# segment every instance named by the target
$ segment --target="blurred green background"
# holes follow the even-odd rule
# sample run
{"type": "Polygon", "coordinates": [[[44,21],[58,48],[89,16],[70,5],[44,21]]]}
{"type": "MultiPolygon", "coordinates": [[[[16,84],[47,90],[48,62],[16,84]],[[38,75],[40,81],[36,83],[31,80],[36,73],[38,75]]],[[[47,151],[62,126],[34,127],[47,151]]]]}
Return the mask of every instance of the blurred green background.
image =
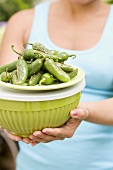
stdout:
{"type": "MultiPolygon", "coordinates": [[[[18,11],[23,9],[27,9],[32,7],[37,3],[41,2],[42,1],[49,1],[47,0],[0,0],[0,21],[7,21],[10,17],[11,15],[18,11]]],[[[113,0],[101,0],[107,3],[111,3],[109,4],[113,3],[113,0]]]]}
{"type": "Polygon", "coordinates": [[[41,2],[43,0],[0,0],[0,22],[3,21],[7,21],[10,17],[11,15],[18,11],[23,9],[27,9],[32,7],[37,3],[41,2]]]}
{"type": "Polygon", "coordinates": [[[49,1],[47,0],[0,0],[0,47],[2,42],[2,41],[6,26],[7,22],[12,15],[18,11],[25,9],[28,9],[34,6],[34,5],[44,1],[49,1]]]}

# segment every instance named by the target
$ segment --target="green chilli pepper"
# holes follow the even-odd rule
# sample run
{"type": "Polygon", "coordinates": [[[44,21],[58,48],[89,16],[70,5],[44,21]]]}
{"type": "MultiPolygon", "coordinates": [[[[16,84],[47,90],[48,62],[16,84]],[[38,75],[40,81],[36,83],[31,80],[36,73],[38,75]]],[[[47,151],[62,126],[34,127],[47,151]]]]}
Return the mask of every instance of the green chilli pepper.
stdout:
{"type": "Polygon", "coordinates": [[[11,74],[10,73],[6,71],[7,72],[2,72],[1,75],[1,81],[6,82],[6,83],[11,81],[11,74]]]}
{"type": "Polygon", "coordinates": [[[2,66],[0,66],[0,74],[5,71],[8,70],[6,71],[11,72],[15,70],[16,68],[17,61],[13,61],[13,62],[6,64],[2,66]]]}
{"type": "Polygon", "coordinates": [[[28,66],[25,60],[23,59],[18,59],[17,64],[17,70],[15,70],[13,71],[11,76],[12,78],[12,83],[16,85],[20,85],[24,84],[27,79],[28,75],[28,66]]]}
{"type": "Polygon", "coordinates": [[[58,54],[58,51],[54,50],[50,50],[51,54],[56,55],[58,54]]]}
{"type": "Polygon", "coordinates": [[[57,54],[51,55],[48,57],[51,58],[56,62],[57,62],[61,63],[65,61],[70,57],[76,58],[75,57],[77,56],[73,54],[69,55],[67,53],[63,52],[57,54]]]}
{"type": "Polygon", "coordinates": [[[42,84],[46,85],[50,85],[54,83],[56,79],[53,77],[54,76],[49,73],[46,73],[41,76],[41,80],[39,81],[39,85],[43,85],[42,84]]]}
{"type": "Polygon", "coordinates": [[[14,49],[14,45],[11,46],[13,51],[24,58],[25,60],[29,60],[38,58],[38,55],[36,51],[32,49],[22,49],[24,50],[20,53],[18,52],[14,49]]]}
{"type": "Polygon", "coordinates": [[[25,83],[22,84],[22,86],[29,86],[29,79],[26,79],[25,83]]]}
{"type": "Polygon", "coordinates": [[[63,71],[68,72],[72,72],[74,70],[74,66],[73,68],[71,65],[69,65],[62,63],[55,62],[55,64],[63,70],[63,71]]]}
{"type": "Polygon", "coordinates": [[[45,47],[45,46],[40,43],[36,42],[37,43],[30,43],[28,42],[23,45],[25,46],[27,44],[32,45],[32,49],[35,50],[40,51],[46,53],[48,53],[49,55],[50,51],[50,50],[45,47]]]}
{"type": "Polygon", "coordinates": [[[58,56],[57,55],[49,54],[47,52],[47,54],[43,52],[39,51],[37,51],[37,52],[39,56],[39,58],[44,58],[44,59],[46,58],[50,58],[57,62],[58,62],[58,56]]]}
{"type": "Polygon", "coordinates": [[[44,59],[42,58],[40,59],[36,59],[35,61],[28,65],[28,77],[30,77],[35,74],[39,72],[38,71],[42,68],[44,61],[44,59]]]}
{"type": "Polygon", "coordinates": [[[66,74],[68,74],[71,80],[73,78],[78,74],[78,68],[76,68],[76,69],[66,74]]]}
{"type": "Polygon", "coordinates": [[[29,81],[29,86],[34,86],[39,83],[40,80],[43,73],[43,71],[39,71],[38,73],[32,76],[31,77],[29,81]]]}
{"type": "Polygon", "coordinates": [[[29,85],[26,81],[23,85],[22,83],[22,86],[28,86],[29,85]]]}
{"type": "Polygon", "coordinates": [[[45,68],[55,77],[62,82],[66,82],[70,81],[70,78],[67,73],[62,70],[61,68],[56,65],[53,59],[46,58],[44,64],[45,68]]]}
{"type": "Polygon", "coordinates": [[[54,60],[56,62],[62,62],[66,61],[69,57],[71,57],[75,58],[75,55],[68,55],[67,53],[63,52],[58,54],[57,52],[56,55],[54,51],[54,54],[49,53],[51,54],[47,53],[48,54],[38,51],[37,50],[38,55],[39,53],[41,58],[43,57],[44,58],[50,58],[54,60]]]}
{"type": "Polygon", "coordinates": [[[58,54],[58,62],[62,62],[66,61],[69,57],[71,57],[75,58],[76,56],[77,55],[73,54],[70,55],[65,52],[61,52],[59,53],[58,54]]]}

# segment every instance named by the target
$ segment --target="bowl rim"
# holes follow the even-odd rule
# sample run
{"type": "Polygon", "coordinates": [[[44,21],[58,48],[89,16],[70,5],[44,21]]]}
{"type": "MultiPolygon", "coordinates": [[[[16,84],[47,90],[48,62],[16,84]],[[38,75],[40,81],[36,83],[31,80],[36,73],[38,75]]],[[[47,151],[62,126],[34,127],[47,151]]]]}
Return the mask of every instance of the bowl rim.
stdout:
{"type": "Polygon", "coordinates": [[[16,85],[9,83],[5,83],[7,82],[0,81],[0,86],[2,86],[10,89],[10,88],[12,89],[28,91],[42,91],[46,90],[45,91],[49,90],[60,89],[67,87],[69,87],[78,83],[84,79],[85,75],[84,71],[81,69],[81,68],[73,66],[76,70],[78,68],[78,73],[74,78],[69,81],[65,83],[54,84],[50,85],[40,85],[38,84],[34,86],[30,86],[16,85]]]}
{"type": "Polygon", "coordinates": [[[16,101],[26,101],[24,102],[31,101],[42,101],[53,100],[69,97],[80,92],[84,89],[85,85],[86,85],[85,78],[83,80],[75,85],[65,88],[56,90],[46,91],[24,91],[8,89],[3,87],[0,87],[0,99],[16,101]]]}

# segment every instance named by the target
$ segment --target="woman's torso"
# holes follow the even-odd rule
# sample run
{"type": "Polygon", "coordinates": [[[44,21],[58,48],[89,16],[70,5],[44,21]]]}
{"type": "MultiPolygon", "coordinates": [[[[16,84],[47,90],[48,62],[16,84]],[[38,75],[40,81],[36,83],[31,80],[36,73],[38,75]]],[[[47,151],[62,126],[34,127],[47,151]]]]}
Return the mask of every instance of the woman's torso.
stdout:
{"type": "MultiPolygon", "coordinates": [[[[65,167],[65,170],[113,170],[113,127],[93,124],[84,121],[78,128],[74,135],[71,139],[66,139],[63,141],[56,141],[46,144],[41,143],[34,147],[25,144],[20,141],[20,152],[17,158],[17,170],[61,170],[65,167]]],[[[78,57],[75,59],[68,59],[67,63],[77,66],[81,68],[85,71],[86,77],[86,87],[82,93],[81,101],[97,101],[111,97],[113,97],[113,61],[113,54],[112,50],[113,38],[112,34],[113,22],[112,20],[113,16],[113,8],[112,6],[104,29],[100,39],[97,44],[93,47],[87,50],[77,51],[79,50],[70,50],[62,48],[58,46],[53,42],[49,36],[48,31],[48,14],[50,3],[44,3],[36,6],[34,19],[30,35],[28,41],[31,42],[39,42],[45,45],[50,49],[54,49],[60,51],[65,51],[69,53],[75,53],[78,57]]]]}

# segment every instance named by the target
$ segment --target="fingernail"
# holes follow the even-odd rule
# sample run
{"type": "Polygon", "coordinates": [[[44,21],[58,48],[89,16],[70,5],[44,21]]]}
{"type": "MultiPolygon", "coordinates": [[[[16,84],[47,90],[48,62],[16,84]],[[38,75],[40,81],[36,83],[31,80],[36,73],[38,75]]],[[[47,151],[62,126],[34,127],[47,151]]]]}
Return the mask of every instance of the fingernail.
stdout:
{"type": "Polygon", "coordinates": [[[3,129],[0,125],[0,130],[4,130],[3,129]]]}
{"type": "Polygon", "coordinates": [[[79,112],[76,110],[72,110],[71,113],[73,116],[78,116],[79,112]]]}
{"type": "Polygon", "coordinates": [[[49,132],[45,129],[41,132],[45,133],[49,132]]]}
{"type": "Polygon", "coordinates": [[[20,139],[15,139],[15,141],[20,141],[20,139]]]}
{"type": "Polygon", "coordinates": [[[35,136],[40,136],[40,132],[36,132],[32,134],[35,136]]]}
{"type": "Polygon", "coordinates": [[[31,136],[28,137],[31,139],[33,139],[33,137],[31,136]]]}

